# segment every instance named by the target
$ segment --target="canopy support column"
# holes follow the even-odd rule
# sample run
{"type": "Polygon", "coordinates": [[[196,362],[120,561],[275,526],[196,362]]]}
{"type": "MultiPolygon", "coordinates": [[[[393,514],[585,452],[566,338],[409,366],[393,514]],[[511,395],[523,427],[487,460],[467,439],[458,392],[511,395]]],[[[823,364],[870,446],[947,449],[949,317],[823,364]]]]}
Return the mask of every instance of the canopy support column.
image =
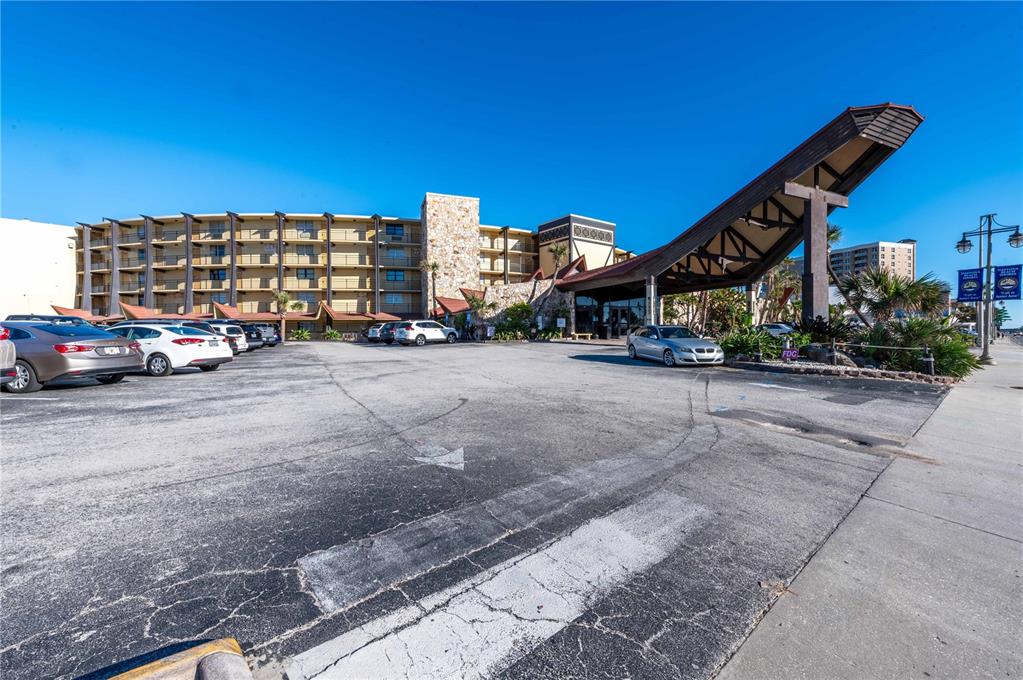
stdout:
{"type": "Polygon", "coordinates": [[[802,321],[808,323],[819,317],[829,319],[828,294],[828,272],[827,231],[829,207],[848,207],[848,198],[843,195],[786,181],[784,191],[785,195],[804,199],[803,230],[804,252],[802,282],[802,321]]]}
{"type": "Polygon", "coordinates": [[[659,307],[659,303],[657,291],[657,281],[656,276],[646,276],[645,288],[644,323],[647,325],[656,325],[660,323],[659,307]]]}

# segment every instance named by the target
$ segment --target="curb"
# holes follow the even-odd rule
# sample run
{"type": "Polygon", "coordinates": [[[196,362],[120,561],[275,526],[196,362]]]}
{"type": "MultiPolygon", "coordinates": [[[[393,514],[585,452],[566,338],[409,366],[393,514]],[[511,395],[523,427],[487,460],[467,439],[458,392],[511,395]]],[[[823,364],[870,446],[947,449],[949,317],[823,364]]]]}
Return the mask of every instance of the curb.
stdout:
{"type": "Polygon", "coordinates": [[[741,361],[726,361],[725,365],[734,368],[767,372],[810,375],[820,375],[841,377],[904,381],[951,386],[956,384],[959,380],[946,376],[934,376],[913,372],[892,371],[877,369],[858,368],[839,366],[824,367],[816,366],[789,366],[741,361]]]}
{"type": "Polygon", "coordinates": [[[115,676],[110,680],[252,680],[252,675],[236,640],[232,638],[225,638],[202,644],[115,676]]]}

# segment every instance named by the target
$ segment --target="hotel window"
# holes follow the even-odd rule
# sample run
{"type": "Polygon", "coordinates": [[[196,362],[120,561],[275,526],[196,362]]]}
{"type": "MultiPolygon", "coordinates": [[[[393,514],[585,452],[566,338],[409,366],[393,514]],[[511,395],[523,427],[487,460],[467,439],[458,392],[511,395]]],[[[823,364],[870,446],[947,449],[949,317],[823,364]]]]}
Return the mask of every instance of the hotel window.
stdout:
{"type": "Polygon", "coordinates": [[[401,304],[404,302],[404,298],[402,294],[398,293],[389,293],[385,295],[385,300],[387,304],[401,304]]]}
{"type": "Polygon", "coordinates": [[[312,221],[305,220],[296,222],[296,228],[300,238],[312,238],[314,234],[314,222],[312,221]]]}
{"type": "Polygon", "coordinates": [[[136,233],[136,239],[140,241],[145,240],[145,230],[144,226],[137,228],[136,233]]]}
{"type": "Polygon", "coordinates": [[[296,245],[296,251],[299,256],[311,257],[314,256],[314,246],[310,245],[296,245]]]}
{"type": "Polygon", "coordinates": [[[390,224],[385,226],[385,232],[388,240],[393,241],[401,241],[404,237],[404,225],[396,225],[390,224]]]}
{"type": "Polygon", "coordinates": [[[210,298],[212,302],[223,304],[227,304],[227,293],[221,292],[212,293],[210,298]]]}
{"type": "Polygon", "coordinates": [[[221,281],[226,280],[227,276],[227,269],[211,269],[209,275],[210,280],[217,281],[221,281]]]}
{"type": "Polygon", "coordinates": [[[223,245],[215,245],[210,247],[210,256],[215,257],[224,257],[226,254],[226,247],[223,245]]]}
{"type": "Polygon", "coordinates": [[[317,294],[313,293],[304,292],[300,292],[297,296],[297,301],[305,303],[307,309],[311,309],[316,306],[318,299],[317,294]]]}
{"type": "Polygon", "coordinates": [[[140,262],[145,262],[146,258],[146,250],[144,249],[138,249],[137,252],[137,257],[140,262]]]}
{"type": "Polygon", "coordinates": [[[310,268],[300,268],[296,270],[296,275],[299,280],[315,280],[315,273],[314,269],[310,268]]]}
{"type": "Polygon", "coordinates": [[[308,321],[299,321],[298,324],[298,328],[302,330],[311,331],[309,332],[315,331],[315,323],[308,321]]]}
{"type": "Polygon", "coordinates": [[[209,232],[211,238],[223,238],[225,231],[225,221],[211,221],[209,224],[209,232]]]}
{"type": "Polygon", "coordinates": [[[405,272],[401,270],[389,270],[385,273],[387,281],[405,281],[405,272]]]}

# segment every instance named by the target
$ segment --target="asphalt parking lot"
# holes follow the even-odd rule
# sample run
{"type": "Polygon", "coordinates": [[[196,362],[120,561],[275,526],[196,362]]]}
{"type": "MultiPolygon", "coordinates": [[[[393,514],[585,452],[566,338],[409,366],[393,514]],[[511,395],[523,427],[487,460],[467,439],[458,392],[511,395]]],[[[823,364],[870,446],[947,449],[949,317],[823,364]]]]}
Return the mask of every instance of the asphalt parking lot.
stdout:
{"type": "Polygon", "coordinates": [[[244,355],[212,374],[184,371],[163,379],[131,375],[120,384],[49,387],[30,396],[0,396],[3,618],[0,673],[5,679],[99,677],[199,640],[235,636],[262,678],[401,677],[708,677],[720,666],[894,456],[929,465],[926,454],[902,446],[941,402],[944,388],[906,383],[753,373],[724,368],[675,368],[629,360],[622,349],[571,344],[526,344],[411,347],[297,343],[244,355]]]}

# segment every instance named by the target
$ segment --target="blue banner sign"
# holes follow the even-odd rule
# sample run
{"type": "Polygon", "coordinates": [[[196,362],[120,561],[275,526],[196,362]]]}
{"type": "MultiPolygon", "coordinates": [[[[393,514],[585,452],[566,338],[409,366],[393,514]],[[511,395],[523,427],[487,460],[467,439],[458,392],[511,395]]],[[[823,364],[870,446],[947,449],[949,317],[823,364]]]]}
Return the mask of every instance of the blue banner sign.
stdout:
{"type": "Polygon", "coordinates": [[[982,301],[983,287],[983,269],[979,268],[973,269],[958,270],[958,287],[957,302],[978,302],[982,301]]]}
{"type": "Polygon", "coordinates": [[[1017,264],[1008,266],[995,266],[994,271],[993,300],[1021,300],[1021,286],[1020,284],[1022,265],[1017,264]]]}

